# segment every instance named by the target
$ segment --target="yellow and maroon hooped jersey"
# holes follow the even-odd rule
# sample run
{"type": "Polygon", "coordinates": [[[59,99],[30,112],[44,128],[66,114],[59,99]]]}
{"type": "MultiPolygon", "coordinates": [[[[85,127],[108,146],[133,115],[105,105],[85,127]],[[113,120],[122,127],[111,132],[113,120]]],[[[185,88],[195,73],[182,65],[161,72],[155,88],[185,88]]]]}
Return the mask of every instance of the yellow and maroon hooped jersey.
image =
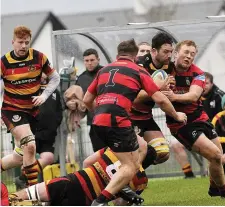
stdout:
{"type": "Polygon", "coordinates": [[[32,96],[36,96],[40,94],[39,93],[42,71],[47,75],[50,75],[54,70],[50,65],[48,60],[46,56],[40,52],[31,48],[30,48],[27,56],[23,58],[16,57],[13,51],[6,53],[1,59],[1,76],[3,79],[5,87],[4,89],[4,93],[2,109],[5,110],[22,111],[30,113],[33,115],[37,112],[37,108],[33,106],[32,100],[32,96]]]}
{"type": "MultiPolygon", "coordinates": [[[[110,179],[119,167],[120,166],[120,162],[119,161],[112,151],[108,148],[104,148],[99,151],[101,155],[101,157],[98,161],[91,166],[80,171],[74,173],[75,175],[79,180],[82,186],[84,191],[89,198],[91,200],[92,200],[98,196],[105,187],[107,183],[108,183],[110,179]]],[[[144,170],[141,166],[140,169],[129,184],[132,190],[133,190],[140,194],[146,187],[148,182],[148,179],[144,170]]]]}

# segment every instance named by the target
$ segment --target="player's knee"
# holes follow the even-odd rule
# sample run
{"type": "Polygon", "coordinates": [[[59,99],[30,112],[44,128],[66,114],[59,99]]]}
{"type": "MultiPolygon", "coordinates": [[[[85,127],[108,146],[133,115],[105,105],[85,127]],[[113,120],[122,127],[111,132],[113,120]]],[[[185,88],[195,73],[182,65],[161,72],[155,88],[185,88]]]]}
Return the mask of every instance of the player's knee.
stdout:
{"type": "Polygon", "coordinates": [[[41,167],[44,167],[48,165],[51,165],[54,161],[54,154],[50,152],[44,152],[46,153],[41,153],[40,156],[41,159],[44,164],[45,165],[41,167]]]}
{"type": "Polygon", "coordinates": [[[211,157],[211,162],[221,163],[222,165],[222,156],[223,156],[220,150],[219,149],[217,150],[213,153],[212,159],[211,157]]]}
{"type": "Polygon", "coordinates": [[[126,170],[126,174],[125,172],[127,178],[128,178],[132,179],[133,177],[138,171],[140,167],[140,165],[138,164],[135,164],[127,166],[126,170]]]}
{"type": "Polygon", "coordinates": [[[132,178],[137,171],[138,173],[138,171],[140,168],[140,162],[137,160],[136,162],[132,162],[126,165],[126,169],[128,173],[132,178]]]}
{"type": "Polygon", "coordinates": [[[35,154],[36,152],[36,150],[35,139],[33,135],[29,135],[25,137],[20,140],[20,148],[21,148],[29,154],[35,154]]]}
{"type": "Polygon", "coordinates": [[[171,147],[171,148],[174,152],[175,153],[179,153],[184,150],[184,148],[182,144],[177,141],[176,142],[172,142],[171,147]]]}
{"type": "Polygon", "coordinates": [[[166,142],[165,138],[156,138],[152,140],[151,140],[148,144],[152,146],[155,150],[157,155],[154,163],[157,164],[163,163],[164,162],[168,160],[169,158],[169,147],[167,141],[166,142]]]}

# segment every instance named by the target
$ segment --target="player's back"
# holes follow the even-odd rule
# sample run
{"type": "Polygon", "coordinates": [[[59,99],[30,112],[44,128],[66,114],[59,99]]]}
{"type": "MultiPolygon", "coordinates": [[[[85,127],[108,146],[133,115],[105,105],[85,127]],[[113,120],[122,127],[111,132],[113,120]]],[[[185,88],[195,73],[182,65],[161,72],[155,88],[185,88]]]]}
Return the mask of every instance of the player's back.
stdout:
{"type": "Polygon", "coordinates": [[[99,72],[98,77],[97,98],[96,102],[98,106],[106,105],[102,110],[105,112],[111,112],[111,105],[115,105],[122,108],[127,111],[130,109],[132,101],[134,100],[141,88],[141,83],[139,71],[140,67],[131,61],[122,59],[120,59],[105,67],[99,72]]]}

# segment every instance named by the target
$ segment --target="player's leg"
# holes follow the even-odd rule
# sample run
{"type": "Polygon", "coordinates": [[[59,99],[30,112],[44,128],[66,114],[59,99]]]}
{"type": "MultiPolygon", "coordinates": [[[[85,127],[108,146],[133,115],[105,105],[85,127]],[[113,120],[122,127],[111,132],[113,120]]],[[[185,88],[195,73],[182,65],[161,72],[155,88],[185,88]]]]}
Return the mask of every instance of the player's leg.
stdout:
{"type": "Polygon", "coordinates": [[[220,148],[215,144],[217,141],[219,142],[218,138],[216,142],[215,138],[212,143],[204,134],[201,134],[193,146],[193,150],[197,152],[204,157],[209,161],[209,172],[211,181],[210,184],[210,188],[218,187],[221,193],[221,196],[225,197],[225,182],[223,170],[222,161],[222,153],[220,148]],[[216,187],[215,185],[216,183],[216,187]]]}
{"type": "Polygon", "coordinates": [[[148,144],[149,145],[153,147],[156,151],[157,155],[156,160],[155,159],[154,164],[160,164],[167,161],[169,158],[169,147],[167,142],[164,136],[161,131],[147,131],[144,133],[144,137],[148,144]]]}
{"type": "Polygon", "coordinates": [[[23,155],[21,155],[15,152],[15,151],[14,149],[13,153],[5,156],[1,159],[1,171],[4,171],[12,168],[21,166],[23,163],[23,155]]]}
{"type": "Polygon", "coordinates": [[[104,204],[114,199],[114,195],[116,195],[124,186],[128,184],[135,174],[139,169],[140,165],[139,161],[139,146],[136,135],[134,131],[131,127],[125,128],[113,128],[95,127],[95,131],[97,131],[99,135],[102,133],[103,139],[107,139],[107,144],[111,149],[119,160],[121,164],[120,168],[116,171],[111,180],[104,190],[101,193],[96,200],[98,202],[94,205],[100,204],[104,204]]]}
{"type": "Polygon", "coordinates": [[[51,165],[54,161],[54,149],[53,144],[55,143],[47,140],[39,140],[40,144],[41,142],[40,149],[37,150],[38,154],[39,152],[40,158],[38,159],[40,164],[41,164],[42,168],[44,168],[48,165],[51,165]]]}
{"type": "Polygon", "coordinates": [[[155,164],[159,164],[164,162],[168,160],[169,158],[169,147],[167,142],[159,127],[152,117],[151,119],[145,120],[137,120],[133,122],[135,123],[140,130],[140,136],[143,136],[145,141],[149,144],[148,145],[154,148],[156,152],[156,156],[157,155],[153,163],[151,163],[147,160],[153,158],[148,156],[144,158],[146,159],[145,160],[144,163],[155,164]]]}
{"type": "Polygon", "coordinates": [[[221,147],[218,140],[217,135],[212,125],[208,122],[194,122],[189,124],[188,124],[178,130],[177,138],[190,150],[192,149],[194,151],[198,153],[204,157],[209,161],[209,172],[212,179],[218,187],[221,192],[221,196],[225,196],[225,180],[223,172],[222,163],[222,156],[221,147]]]}
{"type": "Polygon", "coordinates": [[[170,143],[170,147],[174,153],[175,158],[181,167],[183,172],[185,176],[185,178],[193,178],[195,177],[193,172],[192,169],[191,165],[188,159],[187,152],[186,154],[185,148],[176,138],[172,138],[171,142],[170,143]]]}
{"type": "MultiPolygon", "coordinates": [[[[23,165],[30,185],[38,183],[37,182],[37,178],[38,174],[41,170],[41,169],[38,163],[35,158],[36,153],[35,140],[34,136],[31,130],[31,127],[34,128],[35,120],[35,118],[28,114],[23,112],[15,111],[6,111],[2,110],[2,118],[7,127],[8,131],[10,131],[12,135],[15,139],[15,145],[20,149],[18,150],[23,152],[23,165]]],[[[4,169],[5,164],[3,162],[2,165],[4,169]]]]}

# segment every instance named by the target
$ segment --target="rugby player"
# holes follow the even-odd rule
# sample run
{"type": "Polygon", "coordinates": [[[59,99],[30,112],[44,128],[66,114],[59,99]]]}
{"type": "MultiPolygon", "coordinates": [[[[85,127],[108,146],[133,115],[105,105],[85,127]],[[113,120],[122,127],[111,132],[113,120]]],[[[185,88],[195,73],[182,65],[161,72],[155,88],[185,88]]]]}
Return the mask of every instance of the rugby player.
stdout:
{"type": "MultiPolygon", "coordinates": [[[[57,178],[44,182],[37,184],[10,195],[10,205],[23,205],[23,202],[27,204],[27,200],[33,200],[34,204],[35,203],[43,204],[40,202],[48,202],[48,204],[53,205],[75,206],[79,205],[80,206],[90,205],[94,199],[96,199],[118,169],[121,163],[113,152],[110,148],[103,148],[87,158],[84,162],[84,165],[88,167],[63,177],[57,178]]],[[[146,187],[148,182],[144,169],[140,166],[139,170],[133,178],[129,183],[130,188],[134,191],[127,192],[125,193],[121,192],[116,196],[114,198],[120,197],[124,198],[126,202],[120,203],[124,205],[127,204],[141,204],[144,200],[136,194],[140,195],[146,187]],[[136,193],[132,192],[135,191],[136,193]]],[[[29,204],[32,205],[32,202],[29,204]]]]}
{"type": "Polygon", "coordinates": [[[197,46],[194,41],[188,40],[184,40],[176,45],[175,52],[175,67],[173,73],[172,73],[176,81],[176,87],[172,90],[162,92],[170,99],[176,109],[187,114],[187,124],[185,125],[176,121],[171,117],[167,115],[167,123],[172,135],[176,137],[187,149],[195,151],[204,157],[209,161],[210,185],[208,194],[211,196],[217,196],[217,192],[219,191],[221,197],[225,197],[225,180],[223,172],[222,159],[222,148],[217,134],[207,115],[203,109],[200,98],[202,94],[205,84],[205,76],[203,71],[195,65],[193,63],[195,57],[197,53],[197,46]]]}
{"type": "Polygon", "coordinates": [[[162,109],[163,110],[178,121],[185,123],[186,119],[186,115],[184,113],[176,112],[169,101],[159,90],[148,73],[141,67],[134,63],[138,50],[138,48],[134,40],[122,41],[117,48],[118,51],[117,60],[114,62],[101,69],[92,83],[89,87],[83,99],[89,111],[94,111],[93,128],[97,136],[109,147],[110,147],[121,162],[121,166],[113,178],[93,203],[93,205],[105,205],[130,181],[139,168],[144,156],[140,157],[139,146],[136,135],[133,129],[131,121],[128,114],[131,108],[132,103],[139,91],[143,88],[162,109]]]}
{"type": "Polygon", "coordinates": [[[30,29],[24,26],[19,26],[14,29],[13,40],[12,39],[13,50],[1,57],[1,77],[4,83],[4,91],[3,102],[1,110],[1,116],[8,130],[15,139],[15,149],[13,153],[13,160],[11,156],[4,156],[1,161],[1,170],[3,171],[23,164],[25,170],[25,174],[28,180],[29,185],[36,184],[38,175],[42,168],[38,161],[35,159],[36,151],[34,134],[35,132],[35,128],[36,118],[39,112],[38,107],[46,101],[48,97],[52,94],[57,87],[60,81],[60,78],[56,70],[52,68],[46,56],[42,53],[34,49],[30,48],[32,34],[30,29]],[[44,73],[48,76],[49,82],[44,91],[39,95],[40,86],[42,73],[44,73]]]}

